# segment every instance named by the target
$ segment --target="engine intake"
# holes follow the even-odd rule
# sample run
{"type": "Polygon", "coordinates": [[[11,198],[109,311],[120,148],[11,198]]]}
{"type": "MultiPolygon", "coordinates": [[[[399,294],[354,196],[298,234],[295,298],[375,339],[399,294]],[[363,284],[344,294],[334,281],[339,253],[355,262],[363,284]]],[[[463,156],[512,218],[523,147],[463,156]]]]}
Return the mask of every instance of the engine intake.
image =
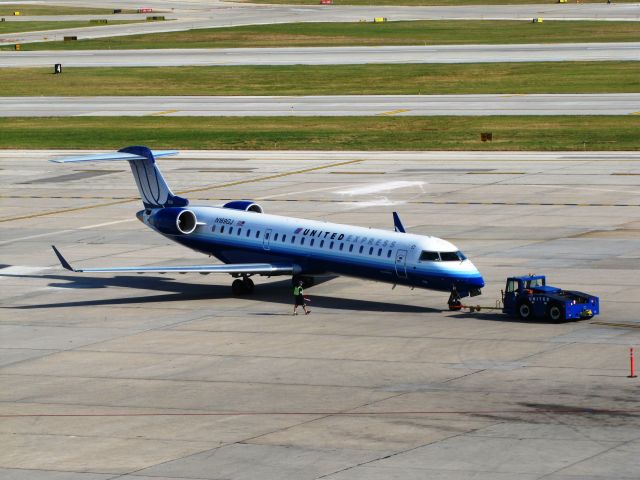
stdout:
{"type": "Polygon", "coordinates": [[[227,208],[245,211],[250,212],[260,213],[264,213],[262,207],[258,204],[252,201],[248,200],[239,200],[237,201],[232,201],[225,204],[222,208],[227,208]]]}
{"type": "Polygon", "coordinates": [[[162,233],[172,235],[187,235],[193,232],[197,226],[197,218],[194,212],[190,210],[176,207],[171,207],[158,210],[149,217],[149,223],[162,233]]]}

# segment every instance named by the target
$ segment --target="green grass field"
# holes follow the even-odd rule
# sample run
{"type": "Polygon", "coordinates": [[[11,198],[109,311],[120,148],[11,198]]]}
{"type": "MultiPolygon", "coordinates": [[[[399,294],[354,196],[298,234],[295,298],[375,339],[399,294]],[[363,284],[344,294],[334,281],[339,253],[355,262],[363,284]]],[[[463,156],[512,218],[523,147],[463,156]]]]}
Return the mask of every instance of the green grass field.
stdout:
{"type": "MultiPolygon", "coordinates": [[[[0,4],[0,16],[13,16],[14,11],[19,11],[21,16],[42,15],[71,15],[112,14],[114,9],[100,8],[76,7],[57,6],[49,5],[11,4],[0,4]]],[[[137,10],[129,10],[123,9],[123,13],[135,13],[137,10]]]]}
{"type": "MultiPolygon", "coordinates": [[[[36,31],[49,31],[72,28],[80,28],[87,27],[104,26],[104,24],[93,24],[88,21],[84,20],[82,21],[45,21],[11,22],[0,22],[0,34],[16,33],[36,31]]],[[[114,25],[126,23],[134,23],[137,21],[109,21],[108,25],[114,25]]],[[[25,47],[26,43],[22,46],[25,47]]],[[[6,47],[2,49],[7,49],[6,47]]]]}
{"type": "Polygon", "coordinates": [[[0,96],[20,96],[157,95],[280,95],[401,94],[503,93],[510,94],[541,93],[640,93],[640,62],[552,62],[548,63],[444,64],[309,66],[169,67],[137,68],[67,68],[62,75],[52,75],[52,68],[0,69],[0,96]]]}
{"type": "Polygon", "coordinates": [[[413,21],[375,24],[370,22],[342,23],[303,23],[264,25],[195,30],[84,40],[71,43],[57,42],[38,43],[23,45],[26,50],[74,49],[134,49],[157,48],[215,48],[296,46],[387,45],[497,44],[510,43],[612,42],[637,41],[640,37],[640,22],[554,21],[533,24],[527,21],[413,21]]]}
{"type": "Polygon", "coordinates": [[[36,118],[0,118],[0,148],[38,149],[43,148],[95,148],[114,149],[133,144],[141,144],[156,148],[201,149],[246,149],[269,150],[279,149],[320,150],[452,150],[522,151],[541,150],[640,150],[640,116],[505,116],[499,117],[202,117],[96,117],[36,118]],[[493,132],[493,142],[480,142],[480,132],[493,132]]]}

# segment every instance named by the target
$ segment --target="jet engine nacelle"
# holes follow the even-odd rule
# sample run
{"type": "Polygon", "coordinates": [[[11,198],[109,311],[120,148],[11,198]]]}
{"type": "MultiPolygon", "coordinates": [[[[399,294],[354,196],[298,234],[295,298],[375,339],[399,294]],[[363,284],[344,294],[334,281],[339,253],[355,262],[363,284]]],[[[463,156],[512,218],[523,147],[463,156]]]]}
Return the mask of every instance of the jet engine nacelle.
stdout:
{"type": "Polygon", "coordinates": [[[247,200],[240,200],[236,201],[232,201],[225,204],[222,208],[227,208],[245,211],[249,212],[262,213],[264,212],[261,206],[253,201],[247,200]]]}
{"type": "Polygon", "coordinates": [[[177,207],[169,207],[157,210],[149,217],[148,222],[160,232],[169,235],[186,235],[191,233],[196,229],[197,223],[197,219],[195,213],[190,210],[177,207]]]}

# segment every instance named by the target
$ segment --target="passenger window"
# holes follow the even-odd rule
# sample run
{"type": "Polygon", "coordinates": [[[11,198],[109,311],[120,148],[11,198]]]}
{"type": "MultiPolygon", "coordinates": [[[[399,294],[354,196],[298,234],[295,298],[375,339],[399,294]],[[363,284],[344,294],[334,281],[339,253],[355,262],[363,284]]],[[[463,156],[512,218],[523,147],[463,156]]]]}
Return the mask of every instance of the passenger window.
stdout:
{"type": "Polygon", "coordinates": [[[323,248],[324,244],[324,240],[321,240],[320,244],[320,248],[323,248]]]}
{"type": "Polygon", "coordinates": [[[277,241],[278,237],[278,233],[275,233],[274,237],[274,241],[277,241]]]}
{"type": "Polygon", "coordinates": [[[282,239],[283,244],[286,240],[286,234],[283,234],[282,239]]]}
{"type": "Polygon", "coordinates": [[[339,249],[341,251],[343,250],[344,244],[345,243],[341,243],[339,249]]]}
{"type": "Polygon", "coordinates": [[[260,237],[260,233],[262,232],[258,231],[256,233],[256,238],[259,238],[260,237]]]}
{"type": "Polygon", "coordinates": [[[353,252],[354,245],[352,243],[349,247],[349,252],[353,252]]]}
{"type": "Polygon", "coordinates": [[[224,233],[224,226],[221,226],[220,233],[224,233]]]}
{"type": "Polygon", "coordinates": [[[214,232],[215,234],[216,228],[216,227],[217,226],[213,225],[211,230],[213,234],[214,232]]]}
{"type": "Polygon", "coordinates": [[[294,244],[295,242],[296,237],[294,236],[292,236],[291,240],[291,244],[294,244]]]}
{"type": "Polygon", "coordinates": [[[364,247],[361,245],[359,249],[359,253],[362,254],[363,252],[364,247]]]}
{"type": "Polygon", "coordinates": [[[251,232],[250,228],[249,230],[247,230],[246,236],[249,237],[251,233],[251,232]]]}
{"type": "Polygon", "coordinates": [[[369,251],[369,255],[372,255],[373,251],[373,247],[370,247],[369,251]]]}
{"type": "Polygon", "coordinates": [[[378,254],[376,255],[381,256],[382,252],[382,248],[381,247],[378,251],[378,254]]]}
{"type": "Polygon", "coordinates": [[[333,240],[331,243],[330,241],[330,245],[329,248],[332,249],[333,249],[334,245],[334,244],[333,240]]]}
{"type": "Polygon", "coordinates": [[[240,236],[241,234],[242,229],[240,227],[237,232],[237,235],[240,236]]]}
{"type": "Polygon", "coordinates": [[[387,254],[387,258],[390,258],[392,253],[392,250],[388,250],[387,254]]]}
{"type": "Polygon", "coordinates": [[[310,246],[313,247],[315,242],[315,239],[312,238],[310,242],[310,246]]]}
{"type": "Polygon", "coordinates": [[[300,245],[304,245],[305,243],[305,239],[303,236],[301,239],[300,245]]]}

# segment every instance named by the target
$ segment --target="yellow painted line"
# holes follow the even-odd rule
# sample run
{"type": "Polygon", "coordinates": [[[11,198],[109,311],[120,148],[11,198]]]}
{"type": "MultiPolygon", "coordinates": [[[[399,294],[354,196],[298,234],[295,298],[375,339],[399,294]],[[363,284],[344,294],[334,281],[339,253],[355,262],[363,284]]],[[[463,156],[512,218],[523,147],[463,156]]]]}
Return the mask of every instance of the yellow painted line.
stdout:
{"type": "Polygon", "coordinates": [[[266,180],[275,179],[297,174],[305,173],[341,166],[362,162],[364,160],[353,160],[349,161],[341,162],[327,165],[292,171],[253,179],[237,181],[224,184],[198,188],[191,189],[178,192],[178,194],[183,194],[203,191],[250,183],[254,183],[266,180]]]}
{"type": "Polygon", "coordinates": [[[638,112],[632,112],[631,115],[640,115],[640,111],[636,111],[638,112]]]}
{"type": "Polygon", "coordinates": [[[386,174],[386,172],[378,171],[380,172],[372,171],[331,171],[330,174],[338,174],[359,175],[379,175],[386,174]]]}
{"type": "Polygon", "coordinates": [[[385,112],[383,112],[376,115],[383,116],[383,115],[388,116],[393,115],[401,113],[410,111],[410,109],[398,109],[394,110],[385,112]]]}
{"type": "Polygon", "coordinates": [[[477,172],[469,171],[471,172],[466,172],[467,175],[524,175],[527,173],[523,172],[477,172]]]}
{"type": "Polygon", "coordinates": [[[157,112],[147,114],[147,116],[160,116],[178,112],[178,110],[174,109],[170,110],[163,111],[157,112]]]}
{"type": "MultiPolygon", "coordinates": [[[[307,173],[324,169],[337,167],[361,162],[364,160],[353,160],[349,161],[335,163],[287,172],[261,177],[222,184],[185,190],[177,192],[178,196],[188,193],[199,192],[208,190],[264,181],[303,173],[307,173]]],[[[0,223],[11,221],[27,219],[59,214],[64,213],[80,211],[109,206],[117,205],[141,200],[138,196],[126,199],[117,201],[58,210],[21,216],[0,219],[0,223]]]]}

